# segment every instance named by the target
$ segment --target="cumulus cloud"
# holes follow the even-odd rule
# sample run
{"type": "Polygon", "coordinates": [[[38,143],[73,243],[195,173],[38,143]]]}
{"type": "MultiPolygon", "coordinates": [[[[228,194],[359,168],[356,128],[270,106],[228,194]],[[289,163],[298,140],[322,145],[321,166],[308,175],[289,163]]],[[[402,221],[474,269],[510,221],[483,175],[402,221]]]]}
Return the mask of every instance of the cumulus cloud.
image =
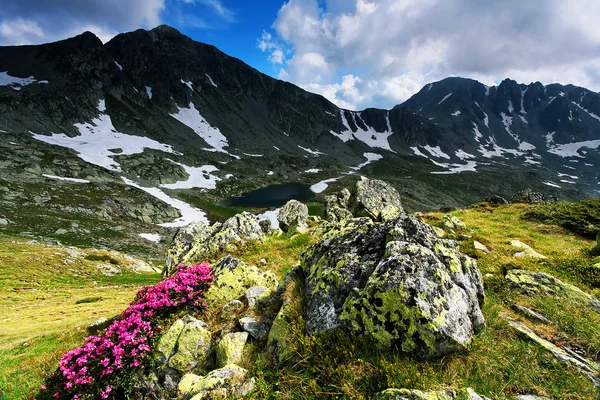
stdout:
{"type": "Polygon", "coordinates": [[[274,35],[269,34],[269,43],[279,42],[279,48],[289,55],[279,76],[323,95],[340,105],[353,108],[376,106],[388,108],[405,100],[428,82],[451,76],[464,76],[478,79],[487,84],[509,77],[527,83],[533,81],[571,83],[598,90],[600,86],[598,67],[600,63],[600,30],[595,22],[600,18],[600,2],[593,0],[547,0],[543,2],[525,2],[520,0],[378,0],[289,0],[280,9],[272,27],[274,35]]]}
{"type": "Polygon", "coordinates": [[[140,28],[152,28],[166,21],[175,23],[179,26],[192,26],[197,28],[212,29],[218,28],[235,21],[235,13],[224,5],[222,0],[51,0],[3,0],[0,9],[0,45],[38,44],[68,38],[88,30],[94,32],[104,43],[119,33],[140,28]]]}

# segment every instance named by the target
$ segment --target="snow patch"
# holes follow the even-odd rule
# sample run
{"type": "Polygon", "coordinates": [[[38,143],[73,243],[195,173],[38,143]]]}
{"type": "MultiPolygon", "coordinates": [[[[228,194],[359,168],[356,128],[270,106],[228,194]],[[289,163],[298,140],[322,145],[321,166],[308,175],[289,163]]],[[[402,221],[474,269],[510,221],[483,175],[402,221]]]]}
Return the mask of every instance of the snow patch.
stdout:
{"type": "Polygon", "coordinates": [[[309,169],[303,172],[307,173],[317,173],[321,172],[321,169],[309,169]]]}
{"type": "Polygon", "coordinates": [[[575,176],[567,174],[561,173],[559,171],[558,176],[561,177],[565,177],[577,180],[578,179],[580,178],[577,176],[575,176]]]}
{"type": "Polygon", "coordinates": [[[451,93],[447,95],[439,102],[438,101],[438,105],[440,105],[451,96],[452,96],[453,93],[451,93]]]}
{"type": "Polygon", "coordinates": [[[161,237],[160,236],[159,234],[145,233],[141,233],[137,235],[143,238],[152,242],[158,243],[159,242],[161,237]]]}
{"type": "Polygon", "coordinates": [[[53,179],[57,179],[58,180],[71,182],[80,183],[90,183],[90,181],[89,180],[74,178],[65,177],[53,176],[55,175],[42,174],[42,176],[53,179]]]}
{"type": "MultiPolygon", "coordinates": [[[[574,157],[585,158],[577,152],[583,148],[597,149],[600,145],[600,140],[590,140],[586,141],[556,145],[547,152],[552,153],[562,157],[574,157]]],[[[571,160],[572,162],[577,160],[571,160]]]]}
{"type": "Polygon", "coordinates": [[[279,151],[281,151],[278,147],[274,146],[273,147],[273,148],[279,151]]]}
{"type": "Polygon", "coordinates": [[[557,185],[557,184],[550,181],[546,182],[543,182],[544,185],[545,183],[545,185],[557,188],[561,188],[561,186],[557,185]]]}
{"type": "Polygon", "coordinates": [[[269,220],[271,223],[271,227],[274,229],[279,229],[279,222],[277,218],[279,214],[280,210],[280,208],[278,208],[274,210],[268,210],[260,214],[257,214],[256,217],[259,221],[264,220],[269,220]]]}
{"type": "Polygon", "coordinates": [[[600,121],[600,116],[599,116],[595,114],[590,111],[589,111],[577,103],[573,101],[571,101],[572,103],[582,110],[588,114],[592,117],[600,121]]]}
{"type": "Polygon", "coordinates": [[[483,138],[483,134],[480,131],[478,126],[476,122],[472,122],[473,126],[473,132],[475,136],[475,140],[479,143],[482,138],[483,138]]]}
{"type": "Polygon", "coordinates": [[[205,74],[206,76],[209,80],[212,86],[214,86],[215,88],[219,88],[218,87],[212,79],[208,74],[205,74]]]}
{"type": "Polygon", "coordinates": [[[474,159],[477,157],[473,155],[460,149],[459,150],[455,152],[456,157],[460,158],[461,160],[474,159]]]}
{"type": "Polygon", "coordinates": [[[123,71],[123,67],[115,60],[114,62],[117,67],[118,67],[120,71],[123,71]]]}
{"type": "Polygon", "coordinates": [[[189,87],[189,89],[193,91],[193,86],[191,81],[185,81],[182,79],[180,79],[181,83],[184,84],[189,87]]]}
{"type": "Polygon", "coordinates": [[[373,148],[377,147],[392,151],[387,138],[393,134],[389,118],[389,111],[386,115],[387,130],[383,132],[378,132],[373,128],[367,125],[358,113],[351,112],[350,114],[357,129],[357,131],[353,132],[348,122],[344,112],[340,112],[342,124],[345,126],[345,130],[339,133],[332,131],[329,132],[344,142],[346,142],[355,138],[363,142],[373,148]],[[367,127],[366,131],[356,123],[356,119],[360,119],[363,125],[367,127]]]}
{"type": "Polygon", "coordinates": [[[368,160],[366,162],[362,163],[355,167],[351,167],[351,169],[357,171],[377,160],[383,159],[383,156],[379,154],[366,152],[362,155],[368,160]]]}
{"type": "Polygon", "coordinates": [[[161,226],[174,228],[185,226],[193,222],[200,221],[208,225],[210,224],[205,212],[194,207],[180,200],[172,198],[159,189],[152,187],[143,187],[124,177],[121,177],[126,184],[137,188],[170,205],[179,210],[182,216],[174,221],[169,223],[158,224],[161,226]]]}
{"type": "Polygon", "coordinates": [[[187,189],[198,188],[211,190],[216,189],[216,183],[222,179],[211,174],[217,172],[218,168],[212,165],[206,165],[199,167],[192,167],[170,160],[169,161],[182,167],[190,177],[184,181],[178,181],[171,184],[161,184],[160,187],[171,189],[187,189]]]}
{"type": "Polygon", "coordinates": [[[339,177],[335,178],[332,178],[324,180],[315,184],[310,187],[310,189],[312,192],[317,194],[322,192],[327,189],[328,185],[328,183],[331,183],[336,181],[341,178],[339,177]]]}
{"type": "MultiPolygon", "coordinates": [[[[8,75],[8,71],[5,72],[0,72],[0,86],[9,86],[18,91],[21,89],[21,86],[27,86],[31,84],[38,82],[33,76],[26,78],[21,78],[15,77],[8,75]]],[[[47,83],[47,81],[42,81],[38,83],[47,83]]]]}
{"type": "Polygon", "coordinates": [[[230,154],[223,148],[228,146],[227,138],[221,133],[219,129],[210,125],[201,115],[192,102],[191,101],[188,108],[184,108],[178,107],[178,112],[174,114],[170,114],[171,116],[190,128],[210,145],[214,149],[208,150],[230,154]]]}
{"type": "Polygon", "coordinates": [[[152,99],[153,94],[152,93],[152,88],[148,86],[144,87],[146,88],[146,92],[149,99],[152,99]]]}
{"type": "Polygon", "coordinates": [[[451,115],[456,117],[460,115],[461,115],[461,111],[459,110],[455,111],[457,112],[451,113],[451,115]]]}
{"type": "Polygon", "coordinates": [[[430,172],[433,174],[455,174],[463,172],[476,172],[476,168],[477,164],[475,161],[469,161],[465,164],[456,164],[438,163],[432,160],[435,165],[445,168],[449,168],[449,171],[430,172]]]}
{"type": "MultiPolygon", "coordinates": [[[[102,114],[97,118],[93,119],[91,123],[80,123],[73,125],[80,131],[80,136],[70,137],[64,134],[57,134],[53,133],[49,136],[38,134],[31,132],[33,138],[44,142],[75,150],[80,158],[89,163],[114,171],[120,171],[120,166],[112,157],[116,155],[108,149],[122,149],[120,155],[128,155],[142,153],[145,148],[159,150],[168,153],[174,153],[172,147],[142,136],[134,136],[118,132],[113,125],[110,116],[102,114]]],[[[99,110],[103,108],[103,100],[99,106],[99,110]]]]}
{"type": "Polygon", "coordinates": [[[521,90],[521,102],[520,107],[521,105],[521,111],[519,111],[523,114],[527,114],[526,110],[525,112],[524,99],[525,95],[529,88],[530,87],[526,87],[525,90],[521,90]]]}
{"type": "Polygon", "coordinates": [[[299,148],[313,155],[317,156],[322,155],[326,155],[326,154],[317,150],[313,150],[303,147],[299,145],[298,146],[299,148]]]}
{"type": "Polygon", "coordinates": [[[429,152],[432,156],[440,158],[450,159],[449,155],[443,152],[439,146],[433,147],[432,147],[428,145],[422,147],[429,152]]]}
{"type": "Polygon", "coordinates": [[[242,154],[250,157],[263,157],[263,155],[261,154],[254,154],[248,153],[244,153],[242,154]]]}
{"type": "Polygon", "coordinates": [[[272,171],[268,171],[267,175],[270,176],[274,175],[274,172],[272,171]]]}
{"type": "Polygon", "coordinates": [[[429,157],[423,153],[422,153],[418,147],[410,147],[413,151],[415,154],[415,155],[423,157],[429,159],[429,157]]]}

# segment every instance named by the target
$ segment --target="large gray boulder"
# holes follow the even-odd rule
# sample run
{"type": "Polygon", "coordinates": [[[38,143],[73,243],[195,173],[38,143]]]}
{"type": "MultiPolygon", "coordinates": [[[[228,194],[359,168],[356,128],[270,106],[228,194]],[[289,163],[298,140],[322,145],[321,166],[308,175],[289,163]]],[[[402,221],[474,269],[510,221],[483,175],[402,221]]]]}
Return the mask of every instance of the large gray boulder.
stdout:
{"type": "Polygon", "coordinates": [[[280,228],[283,232],[294,232],[305,233],[308,229],[307,221],[308,219],[308,207],[304,204],[296,200],[290,200],[282,207],[277,217],[280,228]]]}
{"type": "Polygon", "coordinates": [[[403,212],[400,195],[392,186],[381,180],[370,180],[362,176],[354,187],[348,202],[348,206],[351,213],[356,217],[367,217],[375,221],[387,221],[393,219],[403,212]]]}
{"type": "Polygon", "coordinates": [[[357,218],[344,221],[326,233],[322,241],[309,248],[301,257],[305,280],[306,328],[308,332],[326,331],[338,328],[355,335],[368,334],[383,346],[394,346],[419,358],[431,358],[469,347],[474,334],[482,330],[486,324],[480,308],[484,298],[481,276],[475,261],[460,252],[456,241],[440,239],[430,225],[404,214],[392,221],[377,224],[368,218],[357,218]]]}
{"type": "Polygon", "coordinates": [[[344,189],[336,194],[325,197],[324,206],[324,211],[325,219],[330,222],[336,223],[348,218],[352,218],[352,214],[348,208],[348,203],[351,195],[349,190],[344,188],[344,189]]]}
{"type": "Polygon", "coordinates": [[[206,258],[222,252],[234,251],[242,244],[248,241],[264,242],[265,236],[256,217],[252,213],[244,212],[230,218],[223,223],[219,223],[209,226],[201,222],[195,222],[179,230],[168,249],[166,264],[163,274],[168,276],[173,274],[180,263],[189,264],[195,262],[202,262],[206,258]]]}

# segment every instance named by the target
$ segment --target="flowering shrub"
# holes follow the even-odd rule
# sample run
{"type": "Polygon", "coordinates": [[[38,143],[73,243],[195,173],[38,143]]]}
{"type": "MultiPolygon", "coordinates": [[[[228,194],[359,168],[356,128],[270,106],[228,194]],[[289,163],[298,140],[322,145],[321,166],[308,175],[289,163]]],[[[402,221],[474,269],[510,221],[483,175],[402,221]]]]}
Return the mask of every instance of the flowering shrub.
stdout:
{"type": "Polygon", "coordinates": [[[60,361],[58,370],[50,376],[46,385],[42,386],[39,398],[74,399],[96,399],[123,398],[129,377],[138,370],[150,365],[149,354],[152,348],[154,331],[161,329],[157,322],[184,307],[196,307],[202,309],[207,305],[204,299],[204,291],[209,288],[214,278],[210,275],[211,267],[207,264],[190,266],[179,265],[175,274],[155,285],[142,288],[128,308],[108,327],[102,336],[90,336],[86,338],[83,346],[70,351],[64,355],[60,361]]]}

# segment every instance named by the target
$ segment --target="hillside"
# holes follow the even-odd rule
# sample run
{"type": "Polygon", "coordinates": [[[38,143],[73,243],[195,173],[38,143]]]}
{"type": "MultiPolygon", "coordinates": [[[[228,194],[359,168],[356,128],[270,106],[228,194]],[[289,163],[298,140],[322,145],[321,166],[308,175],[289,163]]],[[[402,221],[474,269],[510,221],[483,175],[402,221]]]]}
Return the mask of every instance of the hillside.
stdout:
{"type": "MultiPolygon", "coordinates": [[[[342,110],[321,96],[263,74],[210,45],[194,41],[166,25],[148,31],[142,30],[118,35],[105,45],[90,32],[63,41],[35,46],[0,47],[0,157],[0,216],[10,234],[35,231],[70,244],[101,246],[142,254],[155,251],[154,243],[138,238],[136,234],[171,236],[174,229],[194,220],[220,221],[242,210],[222,206],[223,200],[276,184],[296,184],[322,204],[324,192],[352,185],[359,174],[388,181],[399,190],[410,210],[429,210],[467,205],[490,195],[508,196],[527,187],[573,201],[598,195],[598,150],[600,130],[600,95],[581,87],[537,84],[524,85],[508,80],[490,88],[470,79],[452,78],[429,84],[404,103],[390,109],[342,110]]],[[[254,212],[266,211],[266,205],[243,206],[254,212]]]]}
{"type": "MultiPolygon", "coordinates": [[[[405,398],[418,399],[436,395],[431,391],[442,390],[451,398],[517,399],[519,395],[536,395],[554,399],[596,399],[600,353],[599,318],[598,281],[594,272],[600,260],[592,248],[598,244],[545,221],[541,215],[554,215],[556,222],[598,211],[597,200],[585,204],[533,205],[522,204],[494,205],[486,202],[452,213],[452,218],[439,213],[411,216],[398,211],[397,195],[386,184],[368,183],[369,191],[364,187],[354,187],[346,208],[333,197],[328,199],[325,219],[309,217],[298,206],[280,216],[280,226],[288,232],[269,229],[261,239],[257,222],[243,213],[221,227],[191,227],[181,231],[168,250],[167,265],[205,261],[213,264],[214,284],[205,294],[208,304],[206,310],[182,307],[172,314],[161,314],[164,338],[186,314],[203,321],[210,332],[208,359],[198,355],[191,369],[198,376],[228,372],[220,391],[201,395],[218,396],[234,390],[251,398],[371,398],[376,393],[385,399],[404,393],[405,398]],[[415,341],[415,348],[399,342],[384,343],[375,324],[364,337],[343,324],[334,330],[318,328],[328,313],[311,314],[321,295],[334,296],[351,275],[337,275],[336,269],[352,268],[358,257],[361,272],[369,270],[377,245],[388,248],[377,268],[394,265],[390,272],[435,265],[436,274],[455,274],[452,253],[459,257],[462,271],[455,290],[481,291],[470,307],[480,307],[485,327],[473,330],[472,337],[457,348],[437,333],[424,354],[425,342],[415,341]],[[423,260],[415,263],[416,252],[405,265],[394,235],[405,235],[399,227],[410,233],[407,238],[425,254],[436,254],[436,264],[423,260]],[[232,340],[232,349],[220,354],[225,336],[232,340]],[[250,286],[268,289],[263,295],[245,292],[250,286]],[[218,370],[224,353],[234,363],[218,370]],[[259,325],[244,325],[241,317],[252,317],[259,325]],[[343,252],[348,240],[354,241],[352,254],[343,252]],[[396,226],[385,237],[375,233],[396,226]],[[226,245],[212,248],[213,239],[226,245]],[[244,337],[239,351],[235,339],[244,337]],[[524,249],[513,240],[532,246],[524,249]],[[473,265],[463,253],[477,260],[473,265]],[[260,325],[270,333],[260,334],[260,325]],[[352,216],[360,212],[370,218],[352,216]],[[191,239],[196,245],[186,247],[191,239]]],[[[84,262],[72,260],[72,251],[4,238],[2,263],[8,267],[2,290],[6,324],[21,324],[10,309],[10,303],[35,310],[37,315],[59,315],[52,328],[40,335],[37,325],[30,323],[3,342],[2,392],[6,398],[26,398],[34,394],[44,380],[41,370],[52,372],[67,348],[83,343],[84,327],[99,317],[110,317],[126,307],[124,298],[134,299],[135,286],[158,279],[157,275],[139,275],[123,272],[107,278],[93,273],[95,260],[114,265],[126,265],[118,256],[85,252],[84,262]],[[94,299],[82,293],[93,285],[102,284],[99,280],[119,284],[94,293],[94,299]],[[71,277],[54,272],[67,268],[79,271],[71,277]],[[47,267],[26,255],[34,251],[47,267]],[[63,300],[56,304],[57,293],[63,300]]],[[[163,371],[159,360],[155,367],[159,386],[132,385],[141,395],[165,397],[173,388],[167,379],[181,379],[179,373],[163,371]]],[[[200,386],[182,381],[174,387],[181,394],[200,386]]],[[[425,303],[405,303],[422,313],[421,319],[434,318],[425,314],[425,303]]],[[[385,285],[378,290],[395,295],[394,305],[404,295],[385,285]]],[[[415,321],[417,332],[425,332],[430,323],[415,321]]],[[[397,322],[387,314],[386,332],[397,322]]],[[[169,344],[183,352],[183,332],[178,343],[169,344]]],[[[159,355],[167,342],[157,337],[159,355]]],[[[436,320],[440,324],[453,323],[450,316],[436,320]]],[[[461,329],[448,331],[449,336],[462,335],[461,329]]],[[[363,310],[380,306],[363,302],[363,310]]],[[[51,389],[54,381],[52,377],[44,383],[51,389]]],[[[112,394],[122,396],[117,384],[112,394]]],[[[415,274],[431,279],[424,270],[415,274]]],[[[478,319],[475,308],[468,318],[478,319]]],[[[413,290],[429,290],[418,284],[413,290]]],[[[99,386],[91,385],[89,395],[99,386]]]]}

